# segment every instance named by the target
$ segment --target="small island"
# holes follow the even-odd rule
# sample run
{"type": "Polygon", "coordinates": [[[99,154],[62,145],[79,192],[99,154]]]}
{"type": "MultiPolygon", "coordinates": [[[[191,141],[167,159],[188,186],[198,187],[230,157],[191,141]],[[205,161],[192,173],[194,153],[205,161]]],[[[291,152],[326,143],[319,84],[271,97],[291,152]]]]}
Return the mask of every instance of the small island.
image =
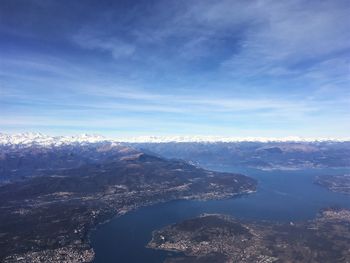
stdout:
{"type": "Polygon", "coordinates": [[[316,219],[305,222],[274,223],[265,221],[261,222],[241,221],[225,215],[213,214],[206,214],[164,228],[153,233],[153,237],[147,246],[154,249],[169,251],[181,252],[178,256],[166,258],[165,263],[214,262],[319,262],[350,262],[350,253],[349,249],[350,239],[350,211],[343,209],[328,209],[321,211],[316,219]]]}
{"type": "Polygon", "coordinates": [[[350,174],[345,174],[343,175],[328,175],[320,176],[316,177],[315,183],[328,189],[334,192],[337,192],[346,194],[350,194],[350,174]]]}

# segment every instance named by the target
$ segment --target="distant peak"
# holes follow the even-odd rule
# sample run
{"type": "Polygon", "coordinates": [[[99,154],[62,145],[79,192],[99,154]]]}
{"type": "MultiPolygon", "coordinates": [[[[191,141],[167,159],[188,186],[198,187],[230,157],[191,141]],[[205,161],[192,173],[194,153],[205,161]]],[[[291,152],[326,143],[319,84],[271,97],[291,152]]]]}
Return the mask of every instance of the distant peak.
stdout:
{"type": "Polygon", "coordinates": [[[115,143],[193,143],[205,143],[254,142],[260,142],[264,143],[273,142],[346,142],[344,141],[350,142],[350,138],[327,138],[293,137],[261,137],[233,137],[225,136],[227,137],[213,136],[148,136],[107,138],[103,136],[94,134],[84,134],[69,136],[53,136],[45,135],[40,133],[26,132],[27,133],[8,134],[0,133],[0,145],[30,145],[53,146],[77,143],[83,144],[88,143],[108,142],[115,143]]]}
{"type": "Polygon", "coordinates": [[[32,145],[47,146],[57,146],[76,143],[95,143],[99,142],[106,141],[105,137],[98,135],[94,135],[84,134],[72,136],[50,136],[39,133],[25,132],[26,133],[8,134],[0,133],[0,145],[19,145],[28,146],[32,145]]]}
{"type": "Polygon", "coordinates": [[[284,137],[235,137],[225,136],[227,137],[219,136],[138,136],[140,137],[135,137],[117,138],[116,140],[120,142],[139,143],[169,143],[174,142],[183,143],[187,142],[202,143],[207,143],[230,142],[323,142],[330,141],[339,142],[350,141],[350,138],[321,138],[299,137],[294,136],[284,137]]]}

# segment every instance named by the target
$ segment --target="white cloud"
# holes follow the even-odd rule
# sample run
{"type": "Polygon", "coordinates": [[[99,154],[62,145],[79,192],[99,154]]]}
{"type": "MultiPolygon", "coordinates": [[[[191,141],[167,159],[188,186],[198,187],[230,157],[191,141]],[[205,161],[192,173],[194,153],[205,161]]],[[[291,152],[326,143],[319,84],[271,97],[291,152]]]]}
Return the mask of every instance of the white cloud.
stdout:
{"type": "Polygon", "coordinates": [[[245,75],[249,77],[262,75],[263,76],[269,75],[273,76],[293,74],[303,74],[304,67],[320,63],[332,56],[338,56],[338,52],[343,52],[349,49],[350,45],[350,31],[348,30],[350,6],[344,6],[339,5],[339,1],[327,2],[329,1],[312,1],[308,2],[302,1],[283,1],[279,2],[271,1],[257,1],[257,12],[256,16],[260,17],[261,25],[255,28],[254,31],[246,35],[241,51],[225,61],[222,65],[227,69],[229,69],[237,75],[245,75]],[[302,70],[297,70],[301,66],[302,70]]]}

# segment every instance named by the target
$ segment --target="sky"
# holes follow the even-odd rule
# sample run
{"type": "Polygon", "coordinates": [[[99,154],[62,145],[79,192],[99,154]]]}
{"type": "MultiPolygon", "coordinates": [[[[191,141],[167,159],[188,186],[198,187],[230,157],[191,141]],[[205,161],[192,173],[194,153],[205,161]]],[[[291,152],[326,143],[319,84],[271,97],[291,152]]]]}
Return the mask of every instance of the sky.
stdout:
{"type": "Polygon", "coordinates": [[[252,0],[208,1],[204,0],[130,1],[10,0],[0,0],[0,132],[10,133],[25,132],[40,132],[55,135],[94,133],[110,136],[169,135],[194,135],[280,137],[291,136],[314,137],[350,137],[350,2],[346,0],[290,0],[286,1],[252,0]]]}

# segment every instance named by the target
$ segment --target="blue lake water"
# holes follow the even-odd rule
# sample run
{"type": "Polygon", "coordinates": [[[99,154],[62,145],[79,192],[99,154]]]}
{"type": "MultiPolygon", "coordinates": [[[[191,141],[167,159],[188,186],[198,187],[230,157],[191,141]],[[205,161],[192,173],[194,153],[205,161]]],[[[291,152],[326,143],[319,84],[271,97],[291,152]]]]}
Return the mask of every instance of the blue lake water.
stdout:
{"type": "Polygon", "coordinates": [[[314,218],[319,210],[326,207],[333,206],[350,208],[350,195],[335,193],[313,183],[315,175],[349,173],[350,169],[319,169],[291,171],[265,171],[241,168],[219,167],[209,167],[213,170],[239,172],[255,178],[258,182],[258,188],[256,193],[232,199],[213,201],[186,201],[182,200],[169,202],[141,208],[100,226],[91,233],[91,241],[96,254],[94,263],[155,262],[162,262],[169,253],[144,248],[151,238],[153,230],[205,213],[219,213],[228,214],[238,218],[253,220],[291,221],[306,220],[314,218]]]}

